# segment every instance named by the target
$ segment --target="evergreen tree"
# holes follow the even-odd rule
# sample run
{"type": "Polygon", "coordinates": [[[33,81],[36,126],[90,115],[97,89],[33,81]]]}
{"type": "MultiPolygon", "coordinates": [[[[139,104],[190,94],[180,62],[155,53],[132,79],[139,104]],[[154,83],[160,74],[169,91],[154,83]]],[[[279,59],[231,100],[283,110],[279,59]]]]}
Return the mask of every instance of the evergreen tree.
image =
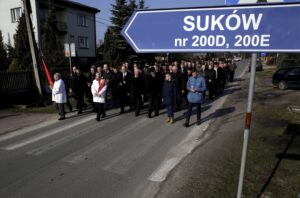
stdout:
{"type": "Polygon", "coordinates": [[[0,71],[4,71],[8,69],[8,63],[7,54],[7,50],[5,45],[3,41],[3,37],[1,29],[0,32],[0,71]]]}
{"type": "Polygon", "coordinates": [[[118,62],[119,58],[116,50],[117,50],[116,41],[115,43],[115,38],[111,29],[111,27],[109,27],[105,35],[104,39],[105,41],[103,49],[103,61],[108,64],[115,67],[116,65],[117,67],[119,63],[118,62]]]}
{"type": "Polygon", "coordinates": [[[107,33],[109,35],[107,35],[109,39],[105,39],[104,56],[106,62],[110,62],[116,65],[128,59],[131,55],[135,55],[134,51],[129,45],[126,41],[121,34],[121,31],[124,26],[127,22],[129,18],[137,7],[136,2],[135,0],[131,0],[128,2],[125,0],[116,0],[116,1],[115,5],[112,5],[112,11],[111,9],[112,15],[111,20],[112,24],[107,33]],[[109,47],[111,49],[108,49],[108,45],[109,47]],[[107,59],[112,58],[109,60],[107,59]]]}
{"type": "Polygon", "coordinates": [[[25,14],[23,13],[19,20],[18,26],[16,32],[15,36],[14,34],[15,48],[15,55],[16,61],[15,59],[16,67],[15,69],[22,70],[31,70],[32,68],[32,63],[30,51],[30,47],[29,42],[28,35],[25,18],[25,14]]]}
{"type": "Polygon", "coordinates": [[[7,50],[8,64],[9,66],[15,57],[15,50],[11,43],[11,39],[9,33],[8,36],[8,42],[6,46],[7,50]]]}
{"type": "Polygon", "coordinates": [[[139,9],[145,9],[146,8],[145,5],[145,1],[144,0],[140,0],[139,3],[139,7],[138,5],[139,9]]]}
{"type": "Polygon", "coordinates": [[[59,40],[57,33],[57,24],[56,20],[55,11],[53,0],[48,0],[48,14],[47,19],[44,26],[43,31],[42,47],[42,51],[46,59],[49,66],[49,67],[53,67],[61,65],[64,62],[65,58],[63,52],[63,48],[59,40]]]}

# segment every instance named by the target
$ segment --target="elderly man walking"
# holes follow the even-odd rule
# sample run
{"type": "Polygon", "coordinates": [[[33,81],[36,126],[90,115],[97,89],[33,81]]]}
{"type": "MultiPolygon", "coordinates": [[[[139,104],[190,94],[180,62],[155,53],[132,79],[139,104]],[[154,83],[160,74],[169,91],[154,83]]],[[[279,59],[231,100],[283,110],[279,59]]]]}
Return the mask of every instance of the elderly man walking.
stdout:
{"type": "Polygon", "coordinates": [[[52,100],[56,103],[57,109],[58,107],[60,118],[57,120],[64,120],[65,118],[64,104],[65,104],[67,100],[66,93],[65,84],[63,80],[61,78],[61,74],[57,73],[54,74],[54,78],[55,82],[54,85],[52,89],[52,100]]]}

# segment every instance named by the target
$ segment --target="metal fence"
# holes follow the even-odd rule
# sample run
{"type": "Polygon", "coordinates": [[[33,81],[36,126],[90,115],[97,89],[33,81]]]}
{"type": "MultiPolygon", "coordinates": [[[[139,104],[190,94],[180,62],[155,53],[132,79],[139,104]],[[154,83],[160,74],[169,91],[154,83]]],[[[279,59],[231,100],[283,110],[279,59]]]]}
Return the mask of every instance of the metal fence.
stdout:
{"type": "Polygon", "coordinates": [[[33,72],[27,71],[21,71],[19,72],[0,72],[0,95],[8,95],[21,93],[28,92],[32,92],[35,88],[33,74],[33,72]]]}

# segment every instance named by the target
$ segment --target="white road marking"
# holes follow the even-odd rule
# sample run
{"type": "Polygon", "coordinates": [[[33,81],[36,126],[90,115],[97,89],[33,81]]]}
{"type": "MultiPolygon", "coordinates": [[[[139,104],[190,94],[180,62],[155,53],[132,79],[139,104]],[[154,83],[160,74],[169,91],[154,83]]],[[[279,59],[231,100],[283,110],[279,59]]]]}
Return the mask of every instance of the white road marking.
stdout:
{"type": "Polygon", "coordinates": [[[152,148],[162,139],[171,133],[177,128],[174,124],[171,129],[167,131],[162,131],[160,128],[154,131],[151,131],[148,136],[143,136],[145,137],[121,155],[108,164],[103,168],[106,171],[112,172],[114,173],[121,174],[121,175],[127,172],[133,166],[136,161],[147,153],[152,148]]]}
{"type": "Polygon", "coordinates": [[[179,163],[181,159],[177,158],[172,158],[163,162],[154,173],[150,176],[148,180],[156,182],[161,182],[165,180],[169,172],[179,163]]]}
{"type": "Polygon", "coordinates": [[[14,150],[23,147],[27,145],[38,141],[43,139],[54,135],[69,129],[73,128],[89,121],[90,121],[96,117],[93,115],[92,115],[80,120],[79,120],[71,124],[62,127],[56,128],[58,129],[50,130],[49,132],[37,135],[30,138],[25,139],[1,148],[1,149],[6,150],[14,150]]]}
{"type": "MultiPolygon", "coordinates": [[[[39,156],[48,151],[58,147],[77,138],[94,131],[96,129],[100,127],[99,123],[97,121],[97,123],[92,125],[87,128],[85,128],[76,132],[66,136],[53,142],[51,142],[48,144],[42,146],[33,150],[26,152],[26,154],[37,156],[39,156]]],[[[114,117],[104,122],[104,124],[108,124],[112,122],[116,121],[121,118],[119,117],[114,117]]]]}
{"type": "MultiPolygon", "coordinates": [[[[165,180],[167,176],[173,168],[196,148],[209,138],[209,133],[205,133],[213,119],[208,121],[207,121],[199,126],[194,128],[188,135],[186,138],[181,141],[179,145],[171,149],[168,153],[166,158],[161,164],[151,175],[148,179],[149,180],[155,182],[161,182],[165,180]],[[203,136],[200,140],[198,138],[200,137],[203,136]]],[[[219,109],[222,108],[228,96],[224,96],[224,97],[218,100],[213,104],[214,108],[209,110],[204,113],[207,116],[213,113],[219,109]]]]}
{"type": "Polygon", "coordinates": [[[209,123],[205,124],[204,124],[199,127],[195,127],[183,141],[169,152],[169,158],[168,158],[162,162],[160,166],[154,171],[148,179],[149,180],[155,182],[160,182],[164,181],[171,170],[183,159],[189,154],[198,146],[204,141],[205,141],[208,136],[209,135],[205,135],[201,140],[201,141],[197,140],[198,137],[202,135],[206,131],[209,126],[209,123]]]}
{"type": "Polygon", "coordinates": [[[25,128],[17,130],[13,132],[8,133],[0,136],[0,142],[2,142],[15,137],[26,134],[33,131],[34,130],[36,130],[53,124],[59,122],[56,120],[52,120],[50,121],[44,122],[36,125],[34,126],[25,127],[25,128]]]}
{"type": "Polygon", "coordinates": [[[113,143],[122,140],[122,137],[123,139],[125,134],[127,136],[137,131],[137,129],[145,127],[145,126],[150,124],[155,120],[150,120],[146,118],[143,118],[138,121],[133,123],[126,128],[125,129],[121,129],[121,131],[115,135],[108,138],[109,139],[104,139],[100,141],[97,141],[93,143],[87,147],[72,154],[63,159],[64,162],[67,162],[77,164],[85,160],[87,156],[92,155],[93,153],[103,149],[105,149],[111,145],[113,143]]]}

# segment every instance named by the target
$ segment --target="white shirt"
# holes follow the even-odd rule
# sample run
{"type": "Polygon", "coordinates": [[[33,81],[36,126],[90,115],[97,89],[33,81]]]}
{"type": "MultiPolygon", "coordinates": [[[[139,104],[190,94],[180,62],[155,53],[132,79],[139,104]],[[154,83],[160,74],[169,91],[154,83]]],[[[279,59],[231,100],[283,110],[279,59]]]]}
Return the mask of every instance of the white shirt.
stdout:
{"type": "Polygon", "coordinates": [[[105,103],[106,94],[107,86],[105,82],[105,84],[103,88],[102,88],[100,92],[98,91],[99,89],[99,84],[98,80],[94,80],[91,87],[91,91],[93,96],[93,102],[98,103],[105,103]],[[98,96],[96,95],[97,93],[98,95],[98,96]]]}
{"type": "Polygon", "coordinates": [[[52,91],[52,101],[56,102],[57,103],[66,103],[67,100],[66,95],[65,85],[63,80],[59,79],[58,81],[55,81],[52,91]]]}

